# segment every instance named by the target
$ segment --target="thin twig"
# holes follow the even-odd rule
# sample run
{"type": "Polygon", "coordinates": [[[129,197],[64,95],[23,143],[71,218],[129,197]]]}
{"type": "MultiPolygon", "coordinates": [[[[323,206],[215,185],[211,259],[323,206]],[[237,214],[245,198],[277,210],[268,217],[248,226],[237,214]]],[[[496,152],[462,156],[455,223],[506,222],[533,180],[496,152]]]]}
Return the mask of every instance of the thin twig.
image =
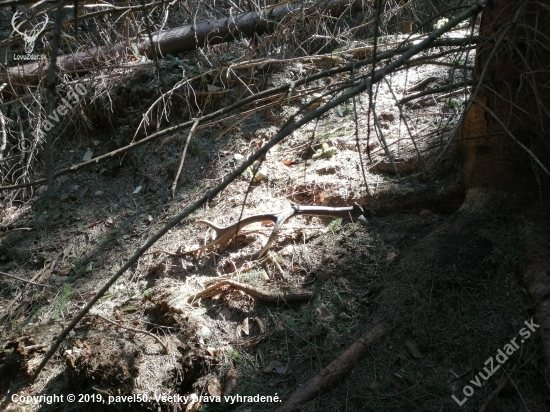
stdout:
{"type": "MultiPolygon", "coordinates": [[[[499,384],[487,397],[482,404],[479,410],[479,412],[485,412],[488,408],[490,404],[499,394],[505,387],[509,382],[509,378],[510,377],[507,376],[503,377],[499,384]]],[[[506,373],[509,374],[515,369],[515,367],[510,370],[510,371],[506,373]]]]}
{"type": "Polygon", "coordinates": [[[187,150],[191,139],[194,132],[200,121],[200,120],[196,119],[193,124],[189,132],[183,149],[179,166],[174,180],[171,189],[172,193],[172,197],[175,198],[175,193],[177,185],[184,163],[187,150]]]}
{"type": "Polygon", "coordinates": [[[243,273],[247,272],[260,266],[266,262],[266,258],[263,258],[252,262],[247,266],[243,268],[243,267],[233,272],[228,273],[206,281],[204,286],[208,286],[216,283],[224,279],[230,279],[243,273]]]}
{"type": "MultiPolygon", "coordinates": [[[[3,159],[3,155],[7,145],[7,135],[5,126],[5,122],[4,118],[3,113],[0,112],[0,161],[4,160],[3,159]]],[[[1,87],[0,90],[1,92],[1,87]]]]}
{"type": "Polygon", "coordinates": [[[398,108],[400,115],[400,117],[403,122],[405,126],[410,139],[412,142],[418,157],[421,163],[423,168],[426,168],[426,165],[414,138],[411,130],[408,124],[407,118],[403,110],[402,105],[397,103],[398,101],[394,91],[389,81],[385,77],[385,81],[392,96],[398,108]]]}
{"type": "Polygon", "coordinates": [[[276,270],[280,276],[281,280],[286,280],[286,277],[284,272],[276,258],[276,257],[272,252],[268,252],[267,258],[273,263],[276,269],[276,270]]]}
{"type": "Polygon", "coordinates": [[[401,105],[410,101],[418,99],[425,96],[433,94],[437,94],[448,91],[452,91],[456,89],[463,88],[466,84],[466,86],[470,86],[477,85],[479,81],[471,80],[467,80],[469,81],[449,85],[437,88],[433,88],[420,92],[397,101],[397,104],[401,105]]]}
{"type": "Polygon", "coordinates": [[[11,278],[27,283],[37,286],[48,288],[52,287],[49,285],[39,283],[29,280],[13,275],[3,272],[0,271],[0,274],[5,276],[11,278]]]}

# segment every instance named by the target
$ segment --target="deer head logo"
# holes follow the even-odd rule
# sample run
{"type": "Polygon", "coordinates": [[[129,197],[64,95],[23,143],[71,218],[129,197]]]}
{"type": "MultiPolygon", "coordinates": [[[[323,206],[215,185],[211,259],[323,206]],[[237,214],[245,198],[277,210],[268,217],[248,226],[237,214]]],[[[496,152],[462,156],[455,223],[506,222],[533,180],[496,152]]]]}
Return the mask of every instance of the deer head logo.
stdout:
{"type": "Polygon", "coordinates": [[[39,34],[43,31],[47,24],[49,19],[47,15],[45,16],[46,18],[45,22],[42,23],[29,30],[22,32],[19,30],[20,26],[24,23],[24,21],[17,24],[15,22],[17,15],[21,13],[15,12],[12,18],[11,22],[13,27],[16,32],[20,34],[25,42],[25,52],[31,55],[34,49],[35,42],[39,34]]]}

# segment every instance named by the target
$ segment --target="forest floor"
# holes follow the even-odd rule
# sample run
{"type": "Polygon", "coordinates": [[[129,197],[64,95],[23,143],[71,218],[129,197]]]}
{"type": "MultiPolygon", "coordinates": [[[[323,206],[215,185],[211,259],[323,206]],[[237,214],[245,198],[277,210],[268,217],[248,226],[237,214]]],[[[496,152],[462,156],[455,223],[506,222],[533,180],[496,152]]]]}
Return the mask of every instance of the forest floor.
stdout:
{"type": "MultiPolygon", "coordinates": [[[[106,410],[271,411],[281,404],[276,402],[224,401],[223,395],[270,396],[283,401],[379,321],[387,322],[392,329],[371,345],[365,358],[356,364],[342,384],[306,403],[301,411],[430,411],[479,410],[504,379],[508,380],[486,411],[547,411],[537,331],[530,333],[488,381],[479,378],[493,357],[521,332],[532,317],[531,301],[520,283],[524,262],[511,228],[515,223],[511,217],[495,215],[449,236],[445,230],[462,201],[460,174],[450,153],[434,162],[462,108],[464,93],[440,98],[436,95],[403,106],[408,120],[406,125],[396,108],[393,93],[401,97],[416,84],[430,78],[414,92],[462,81],[462,71],[439,65],[424,65],[393,74],[376,92],[376,114],[401,175],[398,179],[367,116],[368,96],[340,106],[287,138],[264,158],[256,183],[250,175],[241,177],[207,205],[168,233],[108,291],[64,342],[34,383],[28,380],[53,340],[116,270],[166,222],[222,180],[224,176],[269,139],[304,100],[270,107],[236,124],[234,118],[195,132],[174,199],[170,192],[187,132],[177,132],[163,145],[158,141],[91,168],[56,179],[56,210],[48,209],[45,187],[39,187],[29,201],[4,202],[0,215],[0,271],[48,285],[43,287],[0,276],[0,398],[3,411],[106,410]],[[295,217],[286,222],[266,258],[256,259],[272,228],[265,222],[246,227],[226,251],[209,250],[200,255],[177,255],[208,243],[210,229],[192,223],[203,218],[224,226],[251,214],[276,212],[294,205],[349,206],[356,202],[367,208],[377,205],[369,228],[345,219],[295,217]],[[222,277],[271,294],[309,291],[312,297],[304,302],[268,302],[226,285],[211,297],[193,298],[222,277]],[[77,395],[76,402],[25,403],[11,396],[77,395]],[[161,396],[221,396],[221,401],[174,402],[161,396]],[[360,148],[370,195],[366,191],[357,144],[360,148]],[[423,168],[407,127],[428,168],[423,168]],[[464,395],[465,385],[474,389],[470,397],[464,395]],[[156,335],[167,348],[168,354],[151,334],[156,335]],[[132,402],[116,397],[134,395],[132,402]],[[452,397],[466,402],[461,408],[452,397]],[[97,401],[116,398],[108,405],[97,401]],[[355,115],[359,134],[356,142],[355,115]]],[[[80,162],[90,150],[95,157],[129,142],[128,129],[138,126],[143,110],[153,102],[155,93],[146,93],[157,77],[151,65],[135,71],[113,94],[120,100],[115,125],[60,138],[56,145],[56,167],[60,169],[80,162]]],[[[266,83],[272,86],[291,81],[316,68],[303,63],[288,63],[284,69],[265,74],[266,83]]],[[[214,108],[238,99],[244,91],[236,87],[224,93],[200,95],[214,108]]],[[[165,76],[181,74],[180,65],[190,68],[201,58],[198,53],[162,65],[165,76]]],[[[174,123],[184,110],[175,99],[169,116],[174,123]]],[[[235,46],[222,44],[217,50],[229,54],[235,46]]],[[[461,63],[473,63],[472,55],[461,63]]]]}

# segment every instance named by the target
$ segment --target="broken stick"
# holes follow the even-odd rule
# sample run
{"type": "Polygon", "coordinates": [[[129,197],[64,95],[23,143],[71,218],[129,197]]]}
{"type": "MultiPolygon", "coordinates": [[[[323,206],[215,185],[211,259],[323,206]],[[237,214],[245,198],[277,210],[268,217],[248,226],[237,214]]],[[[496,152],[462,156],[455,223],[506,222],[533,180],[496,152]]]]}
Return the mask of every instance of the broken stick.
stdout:
{"type": "Polygon", "coordinates": [[[339,385],[347,374],[351,371],[366,354],[368,346],[388,332],[391,328],[389,324],[384,322],[379,322],[367,331],[340,355],[316,375],[294,392],[276,412],[288,412],[296,410],[299,406],[314,398],[316,396],[339,385]]]}

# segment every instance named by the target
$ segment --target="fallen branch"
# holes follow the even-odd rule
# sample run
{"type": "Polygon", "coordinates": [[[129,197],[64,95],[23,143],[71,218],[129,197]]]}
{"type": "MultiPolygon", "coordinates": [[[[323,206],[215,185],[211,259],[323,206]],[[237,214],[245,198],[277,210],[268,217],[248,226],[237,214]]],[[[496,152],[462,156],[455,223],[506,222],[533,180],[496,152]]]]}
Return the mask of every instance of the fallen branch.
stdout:
{"type": "Polygon", "coordinates": [[[452,91],[458,89],[463,89],[468,86],[477,85],[478,82],[473,80],[467,80],[467,81],[459,83],[452,84],[445,86],[437,88],[432,88],[415,94],[402,99],[397,102],[399,104],[403,104],[420,98],[429,95],[442,93],[448,91],[452,91]]]}
{"type": "Polygon", "coordinates": [[[29,228],[23,227],[21,228],[16,228],[9,230],[8,230],[5,232],[0,232],[0,237],[5,236],[17,231],[30,231],[35,229],[33,228],[29,228]]]}
{"type": "Polygon", "coordinates": [[[227,286],[240,290],[257,299],[268,302],[289,302],[308,301],[313,297],[313,292],[304,290],[299,292],[293,293],[271,292],[267,292],[246,284],[241,283],[230,280],[223,280],[194,295],[187,300],[191,303],[200,298],[210,297],[220,293],[220,288],[227,286]]]}
{"type": "Polygon", "coordinates": [[[178,181],[184,164],[186,154],[190,141],[195,130],[199,123],[199,120],[195,120],[188,134],[182,153],[179,166],[171,188],[172,196],[172,198],[175,198],[175,193],[178,181]]]}
{"type": "MultiPolygon", "coordinates": [[[[296,16],[308,18],[319,15],[337,16],[346,11],[351,12],[360,12],[364,6],[362,0],[332,0],[314,1],[310,0],[306,2],[286,2],[261,10],[248,12],[215,20],[199,22],[153,33],[149,36],[144,36],[132,39],[132,43],[137,44],[139,55],[144,55],[152,59],[156,57],[160,58],[168,54],[175,54],[196,49],[201,47],[228,42],[244,37],[250,37],[256,34],[260,35],[270,31],[275,27],[277,22],[296,16]]],[[[59,57],[57,63],[59,70],[72,72],[76,71],[89,70],[107,60],[118,60],[132,54],[132,50],[123,43],[95,48],[59,57]]],[[[10,84],[24,83],[22,84],[36,83],[49,61],[39,61],[7,68],[6,74],[0,77],[4,81],[11,77],[10,84]]]]}
{"type": "Polygon", "coordinates": [[[296,205],[286,210],[274,213],[260,214],[247,217],[226,227],[221,227],[207,220],[198,220],[194,224],[204,224],[208,226],[216,232],[216,238],[207,244],[195,250],[184,252],[186,254],[201,252],[210,247],[217,246],[223,251],[232,239],[237,235],[238,231],[248,225],[259,222],[268,221],[274,222],[274,226],[268,240],[258,255],[260,259],[269,249],[284,222],[290,217],[298,215],[321,216],[325,217],[346,218],[357,220],[363,225],[368,226],[369,224],[361,206],[355,204],[355,206],[345,207],[305,206],[296,205]]]}
{"type": "Polygon", "coordinates": [[[134,332],[139,333],[145,334],[153,338],[162,346],[164,355],[165,354],[169,354],[168,348],[167,347],[162,341],[159,337],[147,331],[123,325],[116,322],[107,318],[102,316],[103,315],[96,314],[95,316],[99,317],[100,318],[109,323],[121,328],[129,330],[134,332]]]}
{"type": "Polygon", "coordinates": [[[29,280],[13,275],[4,272],[0,272],[0,274],[13,279],[21,281],[27,283],[37,286],[48,288],[52,287],[49,285],[39,283],[29,280]]]}
{"type": "Polygon", "coordinates": [[[301,405],[307,402],[322,393],[339,385],[345,377],[358,363],[367,354],[368,345],[372,343],[387,333],[391,329],[390,325],[384,322],[379,322],[373,326],[373,328],[367,331],[340,355],[305,384],[299,387],[285,402],[276,412],[286,412],[295,410],[301,405]]]}

